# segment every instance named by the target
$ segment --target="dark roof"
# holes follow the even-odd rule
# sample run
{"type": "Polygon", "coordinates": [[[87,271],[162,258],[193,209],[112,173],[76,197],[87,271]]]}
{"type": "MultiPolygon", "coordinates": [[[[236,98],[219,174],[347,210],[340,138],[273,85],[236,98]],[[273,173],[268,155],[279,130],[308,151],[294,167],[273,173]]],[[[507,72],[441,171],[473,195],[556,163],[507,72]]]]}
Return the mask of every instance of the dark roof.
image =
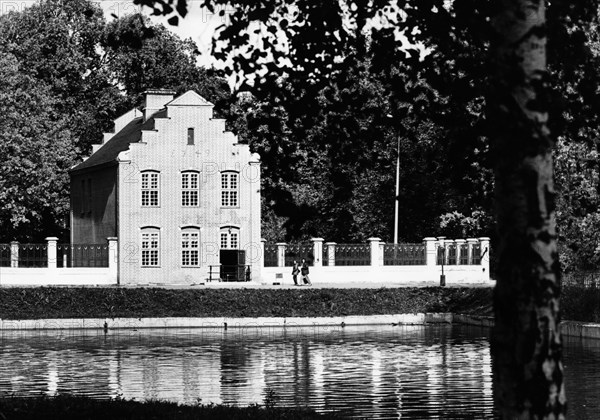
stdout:
{"type": "Polygon", "coordinates": [[[143,121],[143,117],[137,117],[130,122],[117,133],[105,144],[94,153],[86,160],[70,170],[77,171],[105,164],[116,160],[120,152],[128,150],[130,143],[136,143],[141,141],[141,130],[154,130],[154,118],[166,118],[166,110],[161,110],[145,122],[143,121]]]}

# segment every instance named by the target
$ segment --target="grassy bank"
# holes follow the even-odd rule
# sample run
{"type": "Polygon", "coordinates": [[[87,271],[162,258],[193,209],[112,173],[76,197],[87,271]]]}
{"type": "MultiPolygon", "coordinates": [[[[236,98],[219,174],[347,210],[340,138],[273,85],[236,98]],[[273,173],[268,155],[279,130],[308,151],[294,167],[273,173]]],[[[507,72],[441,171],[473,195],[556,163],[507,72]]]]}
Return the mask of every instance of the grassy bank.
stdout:
{"type": "Polygon", "coordinates": [[[487,288],[438,288],[332,289],[211,289],[196,290],[146,288],[6,288],[0,289],[0,319],[80,318],[153,317],[290,317],[365,315],[430,312],[448,312],[485,315],[491,315],[492,290],[487,288]]]}
{"type": "MultiPolygon", "coordinates": [[[[208,317],[292,317],[366,315],[430,312],[448,312],[478,315],[492,315],[492,290],[487,288],[443,288],[437,287],[419,288],[350,289],[186,289],[145,288],[0,288],[0,319],[77,318],[208,317]]],[[[569,286],[563,288],[561,301],[562,319],[586,322],[600,322],[600,289],[569,286]]]]}
{"type": "Polygon", "coordinates": [[[133,401],[117,400],[97,400],[81,397],[67,396],[28,398],[0,398],[0,418],[5,419],[25,420],[42,419],[81,420],[128,419],[126,420],[175,419],[181,420],[192,419],[236,420],[267,419],[309,420],[319,419],[338,418],[331,415],[321,415],[308,409],[265,407],[255,405],[247,407],[235,407],[219,405],[208,405],[184,406],[169,402],[151,401],[142,403],[133,401]]]}

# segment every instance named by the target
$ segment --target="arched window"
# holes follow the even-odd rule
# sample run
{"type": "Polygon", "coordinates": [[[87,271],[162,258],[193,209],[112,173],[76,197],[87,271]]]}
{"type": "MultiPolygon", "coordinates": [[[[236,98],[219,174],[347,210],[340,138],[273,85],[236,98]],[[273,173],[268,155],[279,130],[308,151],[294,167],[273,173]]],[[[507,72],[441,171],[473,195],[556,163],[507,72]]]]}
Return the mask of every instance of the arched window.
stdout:
{"type": "Polygon", "coordinates": [[[160,262],[159,260],[160,240],[160,236],[159,229],[155,227],[147,227],[141,229],[141,263],[142,267],[158,267],[160,262]]]}
{"type": "Polygon", "coordinates": [[[185,171],[181,173],[181,189],[182,193],[181,200],[182,206],[187,207],[193,207],[199,205],[199,173],[196,171],[185,171]]]}
{"type": "Polygon", "coordinates": [[[220,229],[220,249],[239,249],[239,228],[231,226],[225,226],[220,229]]]}
{"type": "Polygon", "coordinates": [[[195,144],[194,133],[194,128],[188,128],[187,131],[187,144],[189,145],[193,145],[195,144]]]}
{"type": "Polygon", "coordinates": [[[182,266],[189,267],[196,267],[200,265],[199,251],[200,249],[199,241],[200,237],[200,232],[198,228],[184,228],[181,233],[181,262],[182,266]]]}
{"type": "Polygon", "coordinates": [[[221,207],[239,207],[238,196],[239,176],[238,172],[230,171],[225,171],[221,173],[221,207]]]}
{"type": "Polygon", "coordinates": [[[154,207],[159,206],[159,172],[157,171],[148,170],[141,173],[141,205],[145,207],[154,207]]]}

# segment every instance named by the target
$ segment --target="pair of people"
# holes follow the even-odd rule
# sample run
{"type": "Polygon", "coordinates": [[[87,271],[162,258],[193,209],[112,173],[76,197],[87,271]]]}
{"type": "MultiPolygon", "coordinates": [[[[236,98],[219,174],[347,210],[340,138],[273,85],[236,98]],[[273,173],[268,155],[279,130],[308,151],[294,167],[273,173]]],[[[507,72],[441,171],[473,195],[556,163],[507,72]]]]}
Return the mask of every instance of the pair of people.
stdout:
{"type": "Polygon", "coordinates": [[[302,259],[302,263],[300,267],[295,259],[293,263],[292,273],[294,284],[297,286],[299,286],[297,277],[299,273],[301,276],[302,284],[312,285],[308,275],[309,273],[309,267],[305,259],[302,259]]]}

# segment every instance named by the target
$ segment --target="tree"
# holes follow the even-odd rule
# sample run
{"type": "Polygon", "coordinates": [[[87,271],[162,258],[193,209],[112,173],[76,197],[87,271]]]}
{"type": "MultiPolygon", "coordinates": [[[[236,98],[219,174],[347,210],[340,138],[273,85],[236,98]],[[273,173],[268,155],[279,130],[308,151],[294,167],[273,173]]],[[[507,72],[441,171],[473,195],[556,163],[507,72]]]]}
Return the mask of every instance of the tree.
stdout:
{"type": "Polygon", "coordinates": [[[498,233],[500,237],[497,280],[494,296],[495,323],[492,341],[492,350],[495,368],[495,394],[504,418],[565,418],[566,402],[563,379],[562,352],[559,328],[559,294],[560,274],[556,244],[556,231],[555,210],[556,194],[553,181],[552,149],[554,144],[548,125],[547,83],[545,15],[544,1],[528,0],[506,0],[497,5],[492,14],[492,25],[494,32],[491,61],[494,72],[487,102],[490,133],[495,161],[498,233]]]}
{"type": "MultiPolygon", "coordinates": [[[[448,4],[442,1],[398,1],[398,7],[404,14],[396,13],[392,26],[402,27],[411,42],[424,32],[430,36],[474,40],[483,35],[489,42],[491,67],[481,66],[491,74],[488,81],[486,133],[491,142],[495,171],[500,267],[495,295],[495,320],[493,347],[497,383],[495,397],[504,418],[564,418],[566,405],[562,375],[558,298],[560,276],[556,244],[555,205],[556,197],[553,181],[552,156],[553,138],[548,125],[549,105],[548,73],[546,61],[546,36],[545,5],[543,0],[505,0],[496,3],[464,0],[448,4]]],[[[230,17],[230,22],[220,34],[221,44],[214,49],[219,58],[242,48],[247,55],[234,55],[232,72],[257,74],[257,69],[267,70],[254,88],[258,93],[277,87],[277,79],[302,76],[309,85],[322,85],[324,79],[335,71],[352,44],[362,53],[365,23],[383,10],[394,16],[386,1],[358,1],[345,3],[337,2],[320,5],[298,1],[256,2],[233,2],[238,7],[230,17]],[[267,33],[260,43],[248,44],[251,22],[258,22],[267,33]],[[278,59],[285,56],[290,60],[278,66],[278,59]]],[[[562,26],[561,35],[568,34],[568,19],[590,10],[590,1],[573,4],[554,2],[549,25],[562,26]],[[559,20],[557,11],[565,12],[559,20]]],[[[477,84],[463,77],[454,77],[454,81],[468,90],[477,84]]],[[[442,63],[451,66],[464,57],[448,55],[442,63]]],[[[431,68],[439,80],[444,79],[444,68],[431,68]]],[[[210,7],[223,2],[206,0],[205,4],[210,7]]],[[[446,47],[458,44],[440,42],[436,47],[446,47]]],[[[154,4],[154,0],[137,0],[143,4],[154,4]]],[[[483,48],[488,46],[475,42],[483,48]]]]}
{"type": "Polygon", "coordinates": [[[199,67],[196,62],[199,53],[195,44],[191,39],[183,40],[170,32],[163,25],[152,25],[147,17],[140,14],[135,14],[113,21],[105,27],[101,44],[104,50],[103,62],[109,78],[114,83],[119,86],[126,99],[120,107],[122,111],[141,105],[143,100],[143,92],[148,89],[157,88],[175,90],[178,95],[188,90],[194,90],[216,105],[217,112],[227,117],[231,98],[231,93],[226,80],[216,75],[214,70],[199,67]]]}
{"type": "Polygon", "coordinates": [[[17,59],[9,53],[0,53],[0,229],[8,239],[22,238],[40,240],[39,232],[53,232],[55,236],[65,231],[69,204],[68,195],[64,193],[68,188],[68,177],[67,172],[77,153],[71,142],[71,134],[69,130],[68,118],[56,111],[58,99],[52,94],[51,89],[38,79],[26,74],[27,70],[20,67],[17,59]]]}
{"type": "Polygon", "coordinates": [[[112,131],[114,119],[132,107],[141,105],[141,94],[146,88],[161,87],[174,88],[180,93],[188,89],[195,89],[219,106],[223,115],[228,115],[230,91],[226,81],[210,71],[196,66],[194,47],[191,41],[182,41],[160,26],[143,30],[140,16],[129,17],[106,25],[101,8],[89,0],[44,0],[19,12],[12,12],[0,17],[0,57],[2,61],[0,92],[3,98],[0,133],[0,187],[0,231],[5,235],[3,240],[40,241],[47,236],[61,235],[61,240],[67,240],[67,223],[69,187],[67,170],[83,157],[90,154],[92,144],[102,142],[102,133],[112,131]]]}

